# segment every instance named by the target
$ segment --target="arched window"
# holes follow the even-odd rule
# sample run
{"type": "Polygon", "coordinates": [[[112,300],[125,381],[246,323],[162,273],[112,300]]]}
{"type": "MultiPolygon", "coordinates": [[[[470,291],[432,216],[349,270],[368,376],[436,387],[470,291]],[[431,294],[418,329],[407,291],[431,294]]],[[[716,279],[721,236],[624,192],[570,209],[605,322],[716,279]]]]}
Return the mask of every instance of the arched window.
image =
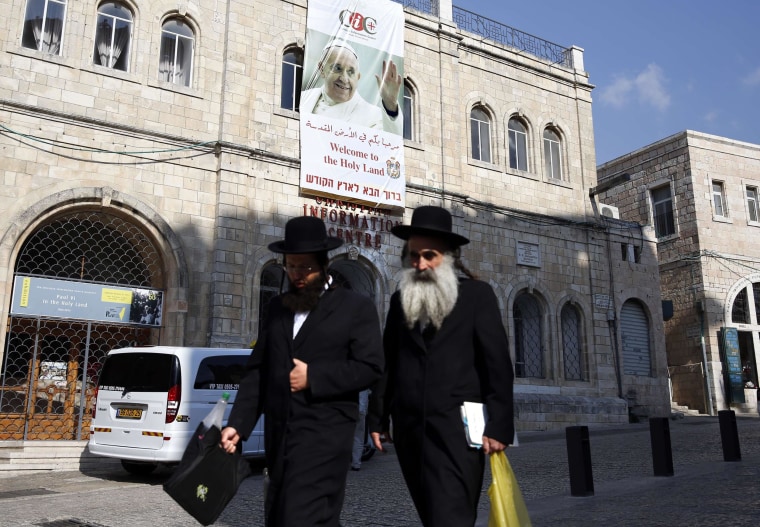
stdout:
{"type": "Polygon", "coordinates": [[[404,118],[403,137],[404,139],[413,140],[415,131],[414,126],[414,109],[415,95],[414,91],[407,81],[404,82],[403,99],[403,114],[404,118]]]}
{"type": "Polygon", "coordinates": [[[750,315],[749,302],[746,287],[745,289],[740,290],[733,302],[732,307],[732,323],[737,324],[750,324],[750,315]]]}
{"type": "Polygon", "coordinates": [[[171,18],[164,23],[162,27],[159,63],[159,79],[165,81],[184,86],[189,87],[191,82],[195,38],[192,29],[180,18],[171,18]]]}
{"type": "Polygon", "coordinates": [[[129,59],[133,20],[132,13],[125,7],[117,2],[109,2],[101,5],[98,12],[93,59],[93,64],[127,72],[129,66],[129,59]]]}
{"type": "Polygon", "coordinates": [[[491,149],[490,144],[491,130],[490,132],[491,122],[490,117],[482,107],[476,107],[471,110],[470,118],[472,159],[491,163],[491,149]]]}
{"type": "Polygon", "coordinates": [[[511,118],[508,123],[509,151],[509,158],[510,168],[518,170],[527,171],[527,133],[524,125],[518,118],[511,118]]]}
{"type": "Polygon", "coordinates": [[[543,133],[545,168],[546,175],[551,178],[561,180],[562,178],[562,169],[561,146],[559,135],[553,130],[547,127],[543,133]]]}
{"type": "Polygon", "coordinates": [[[627,300],[621,310],[621,337],[623,357],[623,372],[627,375],[651,376],[652,372],[650,346],[650,333],[648,317],[641,303],[635,300],[627,300]]]}
{"type": "Polygon", "coordinates": [[[586,380],[586,371],[585,360],[582,349],[582,336],[581,319],[579,311],[576,307],[568,303],[562,308],[561,315],[561,324],[564,367],[564,376],[566,380],[586,380]]]}
{"type": "Polygon", "coordinates": [[[108,214],[84,211],[59,216],[40,228],[25,241],[17,259],[15,273],[28,276],[42,276],[54,279],[113,284],[153,289],[163,287],[161,258],[155,247],[142,232],[133,225],[119,217],[108,214]]]}
{"type": "Polygon", "coordinates": [[[259,305],[259,324],[258,322],[259,333],[263,328],[268,312],[269,305],[272,299],[281,293],[281,287],[287,287],[287,277],[281,265],[277,263],[272,263],[265,266],[262,271],[260,284],[259,305]]]}
{"type": "Polygon", "coordinates": [[[66,0],[28,0],[22,37],[22,47],[33,49],[55,55],[60,55],[62,48],[63,31],[66,9],[66,0]]]}
{"type": "Polygon", "coordinates": [[[523,293],[516,298],[513,309],[513,314],[515,333],[516,354],[515,361],[515,372],[517,377],[525,377],[544,378],[544,365],[542,339],[542,312],[538,302],[531,294],[523,293]]]}
{"type": "Polygon", "coordinates": [[[282,63],[282,69],[281,104],[281,108],[293,111],[299,111],[300,98],[303,73],[303,67],[304,55],[302,50],[296,47],[287,48],[283,54],[282,63]]]}
{"type": "Polygon", "coordinates": [[[742,288],[737,294],[732,303],[731,316],[731,322],[734,324],[745,324],[760,325],[760,282],[753,282],[752,284],[742,288]]]}

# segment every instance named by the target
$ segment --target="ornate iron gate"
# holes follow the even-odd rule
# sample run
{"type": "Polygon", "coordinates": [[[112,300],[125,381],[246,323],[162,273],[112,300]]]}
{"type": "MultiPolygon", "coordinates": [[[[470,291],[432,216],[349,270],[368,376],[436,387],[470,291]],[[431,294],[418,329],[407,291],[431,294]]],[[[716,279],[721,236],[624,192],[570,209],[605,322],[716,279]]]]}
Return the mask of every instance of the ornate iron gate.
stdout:
{"type": "Polygon", "coordinates": [[[52,319],[12,318],[4,355],[0,388],[0,440],[28,440],[87,439],[98,376],[108,351],[113,348],[149,344],[152,329],[52,319]]]}
{"type": "MultiPolygon", "coordinates": [[[[88,439],[89,424],[100,368],[109,350],[118,347],[159,343],[160,329],[108,323],[56,318],[10,316],[0,368],[0,440],[88,439]]],[[[101,211],[83,210],[54,217],[29,236],[19,252],[14,271],[16,275],[160,289],[163,285],[162,260],[153,243],[139,227],[123,218],[101,211]]]]}

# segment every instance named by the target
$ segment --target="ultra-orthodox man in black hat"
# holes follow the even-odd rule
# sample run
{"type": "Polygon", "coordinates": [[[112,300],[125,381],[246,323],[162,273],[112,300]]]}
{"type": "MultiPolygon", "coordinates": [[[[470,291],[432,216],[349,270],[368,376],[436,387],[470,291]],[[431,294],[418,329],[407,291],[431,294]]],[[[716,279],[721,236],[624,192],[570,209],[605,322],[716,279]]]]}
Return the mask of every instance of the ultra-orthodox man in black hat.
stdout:
{"type": "Polygon", "coordinates": [[[336,287],[328,273],[328,251],[340,247],[342,240],[327,235],[323,220],[305,216],[288,220],[285,229],[285,239],[268,245],[270,250],[283,256],[283,264],[290,284],[288,291],[272,300],[230,415],[227,426],[222,433],[222,447],[231,452],[250,434],[260,416],[265,414],[265,437],[266,463],[270,480],[266,497],[266,526],[271,527],[319,526],[338,527],[352,451],[353,437],[358,414],[358,393],[373,384],[382,375],[383,363],[379,318],[375,307],[369,298],[344,288],[336,287]]]}
{"type": "Polygon", "coordinates": [[[461,246],[470,242],[467,238],[453,232],[451,214],[441,207],[423,206],[414,210],[411,224],[395,226],[391,233],[405,241],[404,266],[398,291],[393,294],[384,332],[386,372],[371,396],[369,420],[373,438],[377,447],[382,450],[382,440],[387,440],[391,422],[394,447],[407,485],[424,527],[473,527],[477,517],[477,507],[484,475],[485,455],[504,449],[513,441],[513,371],[506,334],[496,295],[490,285],[474,278],[459,259],[461,246]],[[488,410],[482,449],[468,446],[460,409],[463,402],[483,402],[488,410]]]}

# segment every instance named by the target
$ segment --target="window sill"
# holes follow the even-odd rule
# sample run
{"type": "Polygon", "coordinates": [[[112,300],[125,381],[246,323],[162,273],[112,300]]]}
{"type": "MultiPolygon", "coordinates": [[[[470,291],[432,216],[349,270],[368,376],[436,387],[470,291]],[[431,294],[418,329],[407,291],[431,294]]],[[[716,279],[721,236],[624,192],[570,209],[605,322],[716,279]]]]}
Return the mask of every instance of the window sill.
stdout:
{"type": "Polygon", "coordinates": [[[760,228],[760,222],[749,220],[747,223],[747,225],[753,227],[760,228]]]}
{"type": "Polygon", "coordinates": [[[661,243],[666,242],[677,240],[679,239],[679,235],[677,233],[669,235],[657,238],[657,243],[661,243]]]}
{"type": "Polygon", "coordinates": [[[475,166],[481,168],[487,169],[493,171],[497,171],[501,174],[503,172],[500,166],[489,162],[485,162],[474,159],[468,157],[467,161],[469,165],[475,166]]]}
{"type": "Polygon", "coordinates": [[[72,59],[59,55],[55,55],[27,48],[19,47],[14,50],[10,50],[9,53],[12,54],[30,58],[70,68],[74,68],[76,67],[72,59]]]}
{"type": "Polygon", "coordinates": [[[129,71],[118,70],[98,65],[91,64],[82,68],[82,69],[96,75],[112,77],[123,81],[138,84],[140,84],[129,71]]]}
{"type": "Polygon", "coordinates": [[[713,216],[713,221],[722,223],[733,224],[733,222],[730,218],[722,216],[713,216]]]}
{"type": "Polygon", "coordinates": [[[404,139],[404,146],[413,149],[421,151],[424,151],[424,145],[421,143],[417,141],[410,139],[404,139]]]}
{"type": "Polygon", "coordinates": [[[148,82],[148,86],[155,88],[173,92],[184,95],[192,97],[201,99],[203,98],[199,92],[195,89],[171,83],[167,81],[154,80],[148,82]]]}
{"type": "Polygon", "coordinates": [[[568,182],[560,179],[550,178],[546,178],[545,183],[570,189],[573,186],[568,182]]]}
{"type": "Polygon", "coordinates": [[[274,108],[273,113],[280,116],[287,118],[294,119],[300,119],[300,112],[283,108],[279,106],[274,108]]]}
{"type": "Polygon", "coordinates": [[[540,181],[540,176],[531,172],[519,170],[517,169],[507,168],[505,172],[506,174],[518,177],[529,179],[536,181],[540,181]]]}

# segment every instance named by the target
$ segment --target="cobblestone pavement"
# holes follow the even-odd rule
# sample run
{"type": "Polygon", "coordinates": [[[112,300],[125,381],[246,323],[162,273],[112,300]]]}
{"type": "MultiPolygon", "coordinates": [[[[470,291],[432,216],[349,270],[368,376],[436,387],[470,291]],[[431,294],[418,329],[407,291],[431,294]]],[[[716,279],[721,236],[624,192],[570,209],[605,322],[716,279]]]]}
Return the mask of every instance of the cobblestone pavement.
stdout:
{"type": "MultiPolygon", "coordinates": [[[[756,526],[760,521],[760,494],[756,489],[760,476],[760,419],[737,417],[742,461],[724,462],[718,417],[689,417],[669,421],[674,477],[654,477],[649,423],[589,429],[594,492],[590,497],[571,497],[565,431],[521,433],[520,446],[507,452],[522,489],[534,526],[590,526],[597,525],[630,526],[756,526]]],[[[83,527],[163,527],[199,525],[164,493],[161,486],[171,472],[164,468],[149,477],[135,478],[112,466],[101,471],[48,473],[0,479],[0,526],[83,527]]],[[[350,472],[342,522],[345,527],[385,526],[394,527],[420,526],[400,474],[394,452],[378,453],[357,472],[350,472]]],[[[214,525],[219,527],[262,526],[262,478],[258,474],[245,480],[238,494],[214,525]]],[[[487,473],[478,525],[485,527],[488,511],[486,490],[491,480],[487,473]]]]}

